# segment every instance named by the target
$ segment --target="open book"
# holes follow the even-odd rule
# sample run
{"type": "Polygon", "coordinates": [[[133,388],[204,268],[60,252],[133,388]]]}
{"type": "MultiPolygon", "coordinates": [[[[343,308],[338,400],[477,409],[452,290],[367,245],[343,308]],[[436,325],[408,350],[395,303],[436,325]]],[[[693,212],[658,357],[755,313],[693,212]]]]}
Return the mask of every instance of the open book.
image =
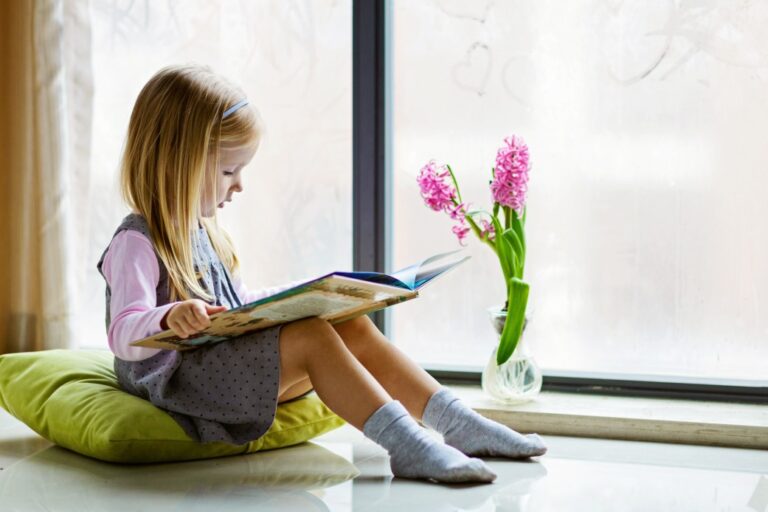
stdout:
{"type": "Polygon", "coordinates": [[[303,283],[268,297],[211,316],[211,325],[202,331],[185,339],[178,337],[170,329],[131,343],[135,346],[177,350],[187,350],[206,344],[221,342],[236,336],[305,318],[317,316],[335,324],[415,298],[426,284],[470,258],[469,255],[456,255],[464,249],[435,255],[391,274],[372,272],[333,272],[303,283]]]}

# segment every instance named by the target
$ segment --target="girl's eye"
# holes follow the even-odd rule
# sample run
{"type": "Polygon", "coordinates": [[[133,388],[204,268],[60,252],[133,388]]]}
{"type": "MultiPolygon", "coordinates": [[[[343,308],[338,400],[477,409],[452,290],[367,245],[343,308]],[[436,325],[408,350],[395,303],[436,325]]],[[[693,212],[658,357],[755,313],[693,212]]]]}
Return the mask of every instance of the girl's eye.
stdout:
{"type": "Polygon", "coordinates": [[[232,176],[234,173],[233,172],[225,171],[222,173],[226,176],[232,176]]]}

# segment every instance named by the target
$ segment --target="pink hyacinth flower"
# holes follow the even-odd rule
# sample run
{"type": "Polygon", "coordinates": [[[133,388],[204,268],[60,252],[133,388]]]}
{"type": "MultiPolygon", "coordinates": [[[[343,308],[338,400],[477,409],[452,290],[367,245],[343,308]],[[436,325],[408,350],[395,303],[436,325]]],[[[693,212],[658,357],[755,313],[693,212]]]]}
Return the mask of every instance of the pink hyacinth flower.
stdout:
{"type": "Polygon", "coordinates": [[[463,223],[465,218],[466,210],[470,203],[461,203],[455,206],[449,206],[446,210],[449,215],[453,220],[457,220],[463,223]]]}
{"type": "Polygon", "coordinates": [[[434,160],[430,160],[421,170],[417,178],[421,193],[426,205],[435,211],[447,210],[453,207],[453,200],[457,195],[455,188],[450,182],[450,173],[445,166],[438,167],[434,160]]]}
{"type": "Polygon", "coordinates": [[[520,213],[525,205],[530,164],[528,147],[520,136],[512,135],[504,139],[505,144],[498,150],[496,161],[495,175],[491,185],[493,200],[504,206],[510,207],[520,213]]]}
{"type": "Polygon", "coordinates": [[[487,236],[488,240],[495,241],[495,229],[492,223],[487,220],[483,219],[481,221],[481,236],[487,236]]]}
{"type": "Polygon", "coordinates": [[[470,230],[468,225],[462,221],[460,224],[453,226],[452,231],[458,238],[460,245],[465,246],[467,245],[464,242],[466,237],[470,230]]]}

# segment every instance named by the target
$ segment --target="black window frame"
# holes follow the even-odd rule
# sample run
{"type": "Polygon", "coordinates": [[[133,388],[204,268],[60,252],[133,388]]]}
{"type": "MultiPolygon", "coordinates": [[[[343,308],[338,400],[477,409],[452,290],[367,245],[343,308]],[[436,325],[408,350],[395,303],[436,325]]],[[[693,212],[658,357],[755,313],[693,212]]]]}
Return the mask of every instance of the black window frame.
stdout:
{"type": "MultiPolygon", "coordinates": [[[[353,106],[353,263],[355,270],[391,271],[390,261],[392,234],[391,140],[390,136],[391,92],[391,38],[392,0],[352,0],[353,106]]],[[[712,381],[680,377],[661,378],[657,376],[628,378],[618,375],[582,372],[561,373],[544,371],[542,390],[640,397],[654,397],[750,403],[768,403],[768,386],[751,385],[748,381],[712,381]]],[[[424,367],[427,371],[442,383],[480,384],[481,372],[445,367],[424,367]]],[[[386,336],[390,331],[390,308],[371,314],[372,319],[386,336]]]]}

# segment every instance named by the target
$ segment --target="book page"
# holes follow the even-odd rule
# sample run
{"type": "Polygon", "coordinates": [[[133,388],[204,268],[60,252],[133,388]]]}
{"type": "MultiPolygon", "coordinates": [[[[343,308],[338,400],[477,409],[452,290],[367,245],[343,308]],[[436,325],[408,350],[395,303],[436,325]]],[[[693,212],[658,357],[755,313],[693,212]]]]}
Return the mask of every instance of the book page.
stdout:
{"type": "Polygon", "coordinates": [[[310,289],[320,290],[362,299],[366,301],[374,302],[388,299],[393,297],[408,296],[412,296],[413,292],[407,289],[377,282],[368,282],[349,277],[343,274],[332,274],[332,275],[310,285],[310,289]]]}
{"type": "Polygon", "coordinates": [[[465,248],[434,255],[418,263],[402,269],[392,274],[395,277],[404,283],[411,289],[419,289],[424,287],[427,283],[471,258],[471,256],[467,255],[465,248]]]}
{"type": "Polygon", "coordinates": [[[333,315],[369,302],[366,300],[352,296],[318,290],[314,290],[307,293],[290,297],[278,302],[267,304],[259,308],[254,309],[250,314],[251,317],[258,318],[273,322],[282,322],[302,318],[316,316],[323,317],[333,315]]]}

